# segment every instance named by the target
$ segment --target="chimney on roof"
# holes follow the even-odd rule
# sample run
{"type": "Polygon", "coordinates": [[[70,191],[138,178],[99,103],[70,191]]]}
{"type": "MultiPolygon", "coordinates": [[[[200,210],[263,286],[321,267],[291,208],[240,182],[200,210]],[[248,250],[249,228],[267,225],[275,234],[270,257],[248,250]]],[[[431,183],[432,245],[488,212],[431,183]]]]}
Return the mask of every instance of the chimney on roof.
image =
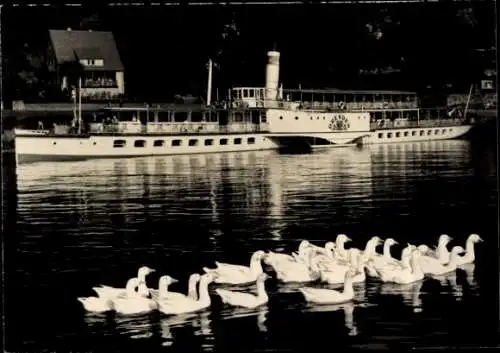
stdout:
{"type": "Polygon", "coordinates": [[[69,26],[67,29],[67,31],[71,31],[72,30],[69,26]]]}

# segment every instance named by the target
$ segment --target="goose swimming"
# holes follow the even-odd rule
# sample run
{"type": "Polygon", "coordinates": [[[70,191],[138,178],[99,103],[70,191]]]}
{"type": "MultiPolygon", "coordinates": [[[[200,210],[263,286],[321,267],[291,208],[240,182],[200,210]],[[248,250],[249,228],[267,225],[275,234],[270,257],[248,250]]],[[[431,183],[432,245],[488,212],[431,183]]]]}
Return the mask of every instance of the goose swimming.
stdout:
{"type": "Polygon", "coordinates": [[[353,240],[346,235],[344,234],[338,234],[336,238],[334,252],[334,257],[338,260],[347,262],[349,260],[349,256],[348,252],[345,248],[345,244],[353,240]]]}
{"type": "MultiPolygon", "coordinates": [[[[86,311],[100,313],[113,310],[114,309],[112,301],[112,297],[102,296],[96,297],[78,297],[77,300],[82,303],[86,311]]],[[[138,286],[139,282],[138,278],[130,278],[127,282],[124,292],[120,292],[118,295],[122,297],[126,297],[128,293],[133,293],[135,296],[135,290],[138,286]]]]}
{"type": "Polygon", "coordinates": [[[343,291],[339,291],[327,289],[307,287],[300,288],[299,290],[303,295],[306,301],[317,304],[337,304],[347,302],[353,300],[354,296],[354,291],[353,287],[352,278],[354,274],[354,271],[347,271],[345,275],[343,291]]]}
{"type": "Polygon", "coordinates": [[[233,306],[249,308],[254,308],[267,303],[268,301],[268,295],[265,288],[265,281],[269,276],[263,273],[258,276],[256,284],[257,286],[257,295],[247,293],[232,291],[227,290],[218,288],[215,291],[220,297],[223,303],[233,306]]]}
{"type": "Polygon", "coordinates": [[[276,278],[280,281],[284,283],[302,283],[315,281],[320,278],[320,272],[319,263],[321,259],[315,257],[313,252],[310,252],[309,254],[307,263],[296,263],[293,265],[289,264],[288,266],[275,266],[273,267],[276,273],[276,278]]]}
{"type": "Polygon", "coordinates": [[[433,257],[427,256],[420,256],[419,261],[420,267],[425,274],[438,275],[442,275],[456,270],[457,266],[458,255],[466,251],[460,246],[454,246],[451,251],[449,262],[445,265],[442,264],[440,260],[433,257]]]}
{"type": "Polygon", "coordinates": [[[157,300],[158,309],[161,313],[172,315],[188,313],[199,311],[209,307],[211,303],[211,301],[208,290],[209,284],[213,282],[215,275],[213,274],[203,274],[199,280],[198,293],[198,299],[193,299],[188,297],[180,299],[181,298],[169,299],[169,298],[157,300]]]}
{"type": "Polygon", "coordinates": [[[344,283],[345,277],[346,272],[353,271],[353,275],[351,279],[352,283],[357,283],[365,281],[366,278],[364,268],[365,265],[362,256],[361,251],[357,249],[353,249],[349,253],[349,265],[343,266],[339,266],[335,269],[331,271],[320,271],[320,281],[330,284],[339,284],[344,283]]]}
{"type": "MultiPolygon", "coordinates": [[[[127,292],[126,288],[116,288],[108,286],[103,285],[91,288],[97,293],[98,297],[107,298],[113,298],[126,296],[127,292]]],[[[146,266],[143,266],[138,269],[137,278],[139,282],[146,282],[146,276],[150,274],[156,270],[150,268],[146,266]]]]}
{"type": "Polygon", "coordinates": [[[423,254],[424,256],[428,256],[433,257],[439,260],[441,264],[445,264],[449,262],[450,258],[450,253],[448,250],[447,245],[451,242],[452,238],[449,235],[445,234],[441,234],[438,240],[438,244],[435,250],[428,250],[427,254],[423,254]]]}
{"type": "Polygon", "coordinates": [[[159,289],[156,294],[156,298],[161,299],[182,299],[189,298],[194,300],[198,300],[197,285],[201,277],[198,273],[193,273],[195,274],[190,275],[188,282],[188,287],[187,296],[181,293],[168,291],[168,280],[166,279],[159,285],[159,289]]]}
{"type": "Polygon", "coordinates": [[[263,272],[261,261],[265,256],[265,252],[260,250],[253,253],[250,260],[250,266],[237,265],[215,262],[217,267],[214,269],[210,269],[206,267],[203,267],[204,273],[213,274],[215,279],[214,282],[220,284],[248,284],[256,281],[258,276],[263,272]]]}
{"type": "Polygon", "coordinates": [[[380,277],[383,282],[390,282],[400,284],[407,284],[422,280],[424,277],[424,273],[421,268],[419,263],[419,259],[421,255],[419,250],[418,249],[411,251],[410,260],[410,268],[378,268],[377,271],[380,277]]]}
{"type": "Polygon", "coordinates": [[[466,242],[465,252],[465,256],[458,256],[457,260],[457,264],[458,266],[462,266],[466,264],[470,264],[474,263],[475,259],[475,244],[479,242],[483,242],[483,239],[477,234],[470,234],[466,242]]]}
{"type": "Polygon", "coordinates": [[[112,304],[115,311],[120,314],[128,315],[132,315],[151,312],[157,308],[156,302],[149,298],[150,294],[145,282],[139,280],[137,287],[137,291],[129,289],[125,297],[121,297],[111,298],[112,304]]]}

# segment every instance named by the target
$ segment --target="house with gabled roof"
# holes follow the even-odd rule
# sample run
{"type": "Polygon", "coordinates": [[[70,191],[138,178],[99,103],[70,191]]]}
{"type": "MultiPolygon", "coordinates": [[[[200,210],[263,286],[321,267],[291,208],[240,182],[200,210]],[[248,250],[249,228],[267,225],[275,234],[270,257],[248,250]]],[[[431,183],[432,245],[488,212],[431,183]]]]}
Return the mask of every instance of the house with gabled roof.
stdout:
{"type": "Polygon", "coordinates": [[[124,80],[124,68],[112,32],[75,30],[68,29],[66,30],[49,30],[50,43],[49,46],[49,57],[51,62],[49,66],[57,75],[58,84],[63,91],[72,89],[68,85],[68,77],[64,76],[60,69],[62,64],[70,62],[78,62],[83,66],[82,89],[82,98],[92,100],[104,100],[116,98],[125,93],[124,80]]]}

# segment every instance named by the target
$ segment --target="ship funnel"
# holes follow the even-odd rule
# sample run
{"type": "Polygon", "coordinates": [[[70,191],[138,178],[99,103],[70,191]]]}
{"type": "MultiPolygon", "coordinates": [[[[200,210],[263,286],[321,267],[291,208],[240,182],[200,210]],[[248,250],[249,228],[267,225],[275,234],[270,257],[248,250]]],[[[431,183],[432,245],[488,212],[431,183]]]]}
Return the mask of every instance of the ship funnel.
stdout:
{"type": "Polygon", "coordinates": [[[279,63],[280,53],[276,51],[269,51],[267,54],[268,58],[268,62],[266,68],[266,100],[276,100],[278,95],[279,75],[279,63]]]}

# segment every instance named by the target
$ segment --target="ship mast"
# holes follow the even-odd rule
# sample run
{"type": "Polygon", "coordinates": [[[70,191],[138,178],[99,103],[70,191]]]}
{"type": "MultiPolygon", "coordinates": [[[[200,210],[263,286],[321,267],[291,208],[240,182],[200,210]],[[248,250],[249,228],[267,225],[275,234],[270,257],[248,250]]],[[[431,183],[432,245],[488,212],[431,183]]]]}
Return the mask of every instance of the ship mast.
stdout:
{"type": "Polygon", "coordinates": [[[208,66],[208,81],[207,86],[208,84],[207,91],[207,98],[206,105],[209,106],[210,106],[211,102],[212,84],[212,70],[213,64],[212,59],[209,59],[208,66]]]}

